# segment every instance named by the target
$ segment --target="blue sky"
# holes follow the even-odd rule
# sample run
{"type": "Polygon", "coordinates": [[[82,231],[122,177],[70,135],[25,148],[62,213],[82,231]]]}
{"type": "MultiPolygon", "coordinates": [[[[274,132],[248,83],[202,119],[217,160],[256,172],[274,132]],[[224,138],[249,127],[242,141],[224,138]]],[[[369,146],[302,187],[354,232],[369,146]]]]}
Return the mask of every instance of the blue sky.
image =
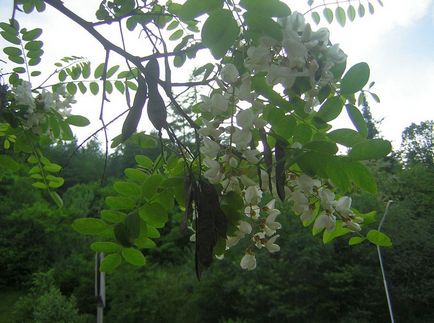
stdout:
{"type": "MultiPolygon", "coordinates": [[[[434,0],[383,0],[384,5],[383,9],[373,0],[376,10],[375,14],[366,16],[342,28],[335,22],[331,25],[323,24],[317,27],[312,23],[314,29],[324,26],[330,28],[332,41],[339,44],[348,55],[348,64],[351,65],[365,60],[371,66],[371,81],[377,82],[373,90],[381,97],[381,103],[377,104],[371,100],[371,110],[375,118],[383,120],[381,127],[382,135],[393,142],[395,148],[399,148],[400,136],[405,127],[412,123],[434,118],[434,106],[433,102],[434,82],[434,0]]],[[[63,20],[54,10],[48,10],[42,15],[34,15],[19,18],[24,27],[43,27],[44,33],[46,71],[51,71],[54,62],[65,55],[78,55],[88,57],[96,64],[103,61],[104,52],[92,38],[74,24],[63,20]],[[80,39],[78,46],[74,39],[80,39]]],[[[97,118],[99,111],[99,98],[80,99],[74,112],[90,116],[96,129],[99,125],[97,118]]],[[[85,13],[87,18],[93,17],[88,8],[97,8],[97,0],[63,0],[67,6],[85,13]]],[[[12,0],[8,1],[2,0],[0,4],[0,20],[8,19],[11,12],[12,0]]],[[[123,101],[114,99],[111,105],[106,108],[107,120],[121,110],[118,105],[124,105],[123,101]]],[[[301,7],[292,6],[293,10],[304,11],[303,0],[285,0],[289,5],[296,4],[301,7]]],[[[337,121],[338,127],[351,127],[350,121],[344,117],[337,121]]],[[[140,45],[136,35],[129,39],[129,44],[136,48],[140,45]]],[[[88,129],[79,131],[79,136],[83,138],[93,131],[88,129]]],[[[0,47],[5,42],[0,38],[0,47]]],[[[341,4],[346,9],[347,3],[341,4]]]]}

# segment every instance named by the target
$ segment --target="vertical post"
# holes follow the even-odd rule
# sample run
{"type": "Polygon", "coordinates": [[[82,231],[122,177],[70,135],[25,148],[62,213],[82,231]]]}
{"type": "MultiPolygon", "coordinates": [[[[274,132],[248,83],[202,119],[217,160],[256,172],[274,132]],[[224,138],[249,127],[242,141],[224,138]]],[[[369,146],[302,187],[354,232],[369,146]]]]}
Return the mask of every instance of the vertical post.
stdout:
{"type": "MultiPolygon", "coordinates": [[[[381,247],[377,246],[378,258],[379,256],[380,267],[383,279],[383,282],[385,290],[386,296],[389,312],[391,323],[395,323],[393,313],[392,306],[389,293],[388,288],[386,277],[383,265],[382,257],[380,248],[381,247]]],[[[378,227],[378,231],[380,231],[383,224],[388,211],[390,204],[394,201],[390,200],[389,200],[386,206],[386,208],[383,216],[378,227]]]]}
{"type": "Polygon", "coordinates": [[[104,254],[102,253],[96,253],[95,258],[95,294],[97,306],[97,318],[96,322],[99,323],[103,323],[103,319],[105,303],[105,274],[104,272],[100,272],[99,268],[101,263],[104,258],[104,254]]]}

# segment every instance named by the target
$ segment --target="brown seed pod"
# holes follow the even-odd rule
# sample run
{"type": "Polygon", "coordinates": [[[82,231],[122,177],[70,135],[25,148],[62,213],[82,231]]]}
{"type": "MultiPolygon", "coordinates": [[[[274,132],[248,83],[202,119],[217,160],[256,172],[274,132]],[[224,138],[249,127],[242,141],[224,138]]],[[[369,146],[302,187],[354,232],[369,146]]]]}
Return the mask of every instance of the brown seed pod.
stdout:
{"type": "Polygon", "coordinates": [[[124,141],[128,139],[136,130],[141,117],[142,111],[146,102],[148,89],[145,80],[140,74],[138,77],[138,86],[134,100],[129,112],[123,124],[122,131],[122,140],[124,141]]]}

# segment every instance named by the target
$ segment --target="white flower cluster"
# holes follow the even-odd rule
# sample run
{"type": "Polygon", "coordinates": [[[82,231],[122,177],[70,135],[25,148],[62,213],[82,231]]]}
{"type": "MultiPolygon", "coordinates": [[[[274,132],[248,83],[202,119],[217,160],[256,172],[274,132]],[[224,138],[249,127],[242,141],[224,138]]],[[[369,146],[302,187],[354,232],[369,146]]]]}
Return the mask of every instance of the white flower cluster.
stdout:
{"type": "Polygon", "coordinates": [[[36,133],[41,133],[42,131],[41,125],[47,121],[47,113],[54,112],[63,119],[70,115],[71,105],[76,102],[73,96],[67,93],[64,86],[59,86],[53,93],[46,90],[43,90],[34,97],[33,95],[31,83],[23,80],[19,85],[15,86],[12,90],[14,94],[16,102],[20,110],[23,117],[23,123],[26,128],[31,130],[36,133]]]}
{"type": "MultiPolygon", "coordinates": [[[[235,235],[227,238],[227,248],[232,247],[247,235],[251,237],[252,247],[248,248],[240,264],[243,269],[253,270],[256,266],[254,248],[260,249],[265,248],[270,252],[277,252],[281,248],[275,243],[278,236],[275,231],[282,227],[276,220],[279,210],[275,209],[275,199],[261,207],[262,191],[269,190],[269,175],[261,170],[261,180],[257,177],[256,166],[263,157],[258,144],[254,139],[254,132],[264,128],[267,124],[263,117],[264,103],[252,89],[252,75],[265,72],[267,83],[272,86],[278,85],[289,90],[295,83],[298,77],[308,77],[312,88],[301,97],[307,102],[306,111],[311,111],[318,101],[316,97],[322,87],[336,81],[331,71],[334,66],[345,61],[347,56],[336,45],[330,46],[328,29],[323,28],[314,32],[300,13],[295,12],[288,17],[279,21],[282,27],[283,39],[281,43],[266,37],[261,38],[260,43],[246,49],[247,56],[244,63],[248,71],[241,76],[235,65],[228,63],[223,66],[220,73],[219,88],[214,90],[210,96],[203,96],[200,107],[202,116],[202,126],[198,133],[202,136],[201,152],[204,156],[205,171],[204,176],[211,184],[221,184],[224,193],[233,191],[243,196],[245,204],[245,219],[238,223],[238,228],[235,235]]],[[[330,230],[334,227],[336,213],[345,214],[351,220],[348,199],[331,203],[334,197],[326,195],[333,192],[321,188],[317,181],[312,179],[312,183],[308,185],[306,177],[301,176],[293,189],[287,187],[294,202],[295,211],[300,214],[303,222],[314,218],[310,196],[314,192],[320,194],[323,210],[314,223],[317,228],[326,228],[330,230]],[[334,204],[328,208],[327,203],[334,204]]],[[[356,227],[355,223],[350,220],[351,226],[356,227]]],[[[271,193],[275,196],[275,188],[271,193]]]]}
{"type": "Polygon", "coordinates": [[[301,221],[309,223],[315,220],[313,228],[319,231],[325,229],[332,232],[335,228],[337,218],[344,222],[344,226],[353,231],[360,231],[361,228],[359,224],[364,220],[355,216],[351,209],[351,198],[347,196],[340,197],[337,201],[335,198],[335,194],[327,188],[318,180],[304,174],[300,176],[291,174],[289,184],[289,190],[290,198],[293,203],[293,209],[300,217],[301,221]],[[317,202],[319,202],[319,208],[317,208],[317,202]]]}

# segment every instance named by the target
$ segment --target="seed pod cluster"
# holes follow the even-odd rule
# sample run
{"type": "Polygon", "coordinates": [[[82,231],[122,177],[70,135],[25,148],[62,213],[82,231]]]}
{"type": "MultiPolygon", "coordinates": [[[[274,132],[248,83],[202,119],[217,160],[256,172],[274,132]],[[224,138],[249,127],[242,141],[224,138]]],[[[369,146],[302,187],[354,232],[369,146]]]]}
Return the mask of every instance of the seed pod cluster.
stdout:
{"type": "Polygon", "coordinates": [[[148,116],[150,120],[153,125],[159,132],[166,127],[167,121],[167,111],[165,106],[164,101],[159,92],[158,87],[159,73],[160,75],[158,61],[155,59],[151,59],[148,63],[145,68],[145,78],[147,83],[148,89],[148,94],[149,100],[147,106],[147,110],[148,116]]]}
{"type": "Polygon", "coordinates": [[[122,140],[124,141],[128,139],[136,130],[141,117],[142,111],[146,102],[148,89],[147,90],[147,85],[143,76],[139,74],[138,79],[138,87],[134,99],[133,103],[127,116],[123,124],[122,131],[122,140]]]}

